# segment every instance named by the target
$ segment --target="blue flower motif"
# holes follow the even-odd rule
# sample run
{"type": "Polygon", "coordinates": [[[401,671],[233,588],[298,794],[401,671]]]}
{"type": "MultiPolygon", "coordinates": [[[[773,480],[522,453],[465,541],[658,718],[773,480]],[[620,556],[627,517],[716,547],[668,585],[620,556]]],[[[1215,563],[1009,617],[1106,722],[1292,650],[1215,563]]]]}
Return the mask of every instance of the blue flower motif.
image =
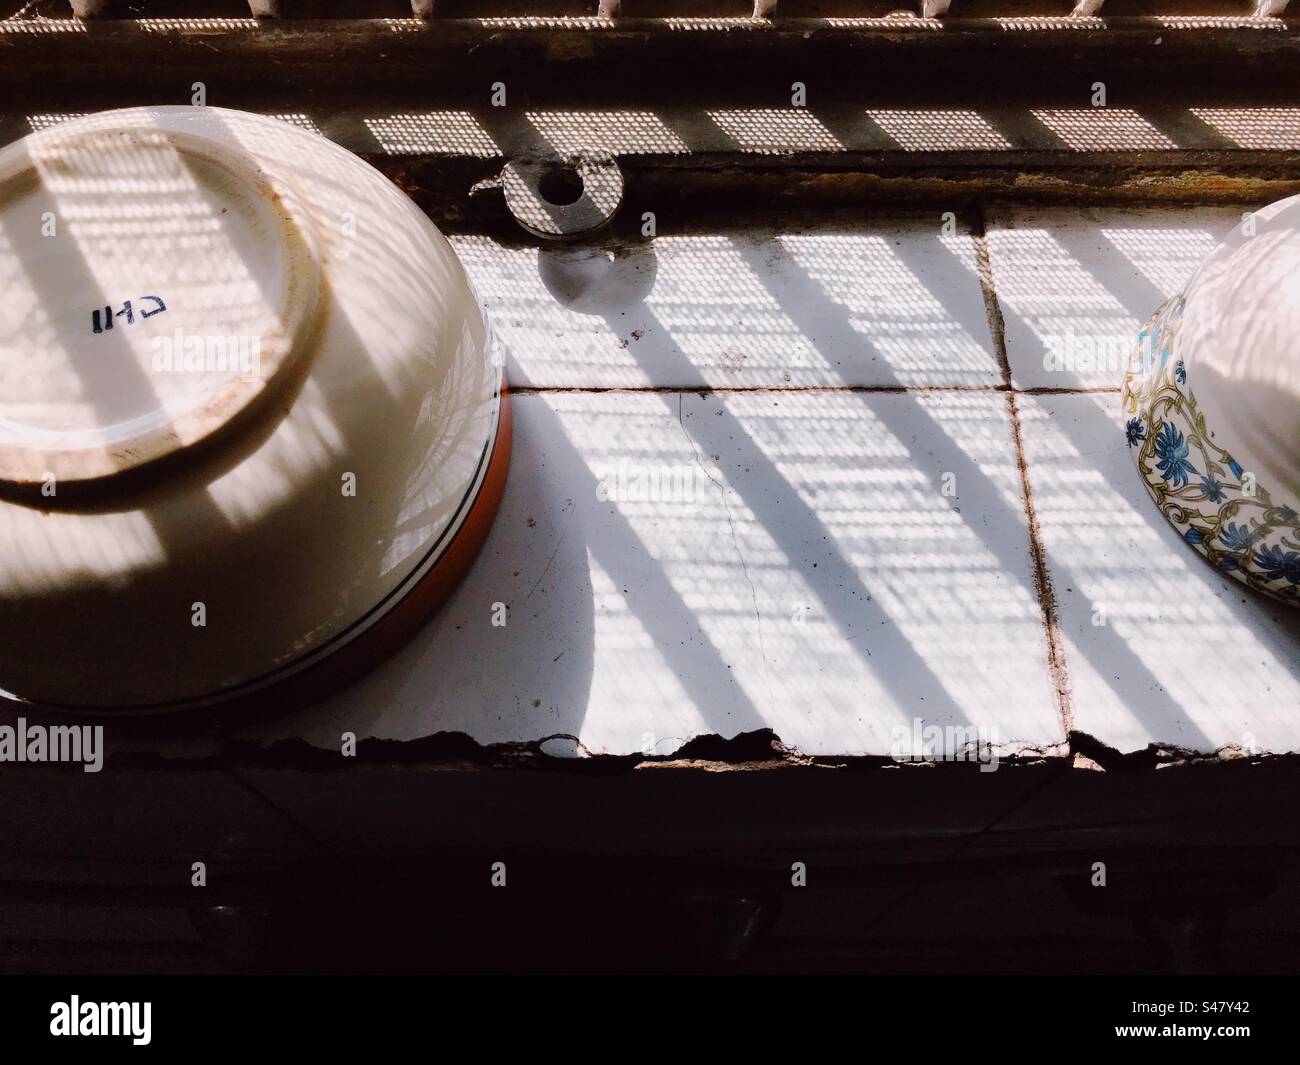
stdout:
{"type": "Polygon", "coordinates": [[[1178,384],[1186,384],[1186,374],[1184,361],[1180,358],[1175,364],[1174,375],[1178,384]]]}
{"type": "Polygon", "coordinates": [[[1300,551],[1284,551],[1280,545],[1274,544],[1263,546],[1257,549],[1256,558],[1259,567],[1271,580],[1282,579],[1294,585],[1300,585],[1300,551]]]}
{"type": "Polygon", "coordinates": [[[1239,562],[1234,556],[1224,556],[1218,559],[1217,564],[1220,569],[1225,572],[1232,572],[1237,570],[1241,567],[1239,562]]]}
{"type": "Polygon", "coordinates": [[[1249,525],[1240,526],[1235,523],[1228,523],[1220,532],[1219,537],[1221,541],[1228,550],[1234,552],[1242,552],[1248,550],[1254,542],[1257,534],[1249,525]]]}
{"type": "Polygon", "coordinates": [[[1222,484],[1208,475],[1203,475],[1200,483],[1207,500],[1214,503],[1221,503],[1225,497],[1222,484]]]}
{"type": "Polygon", "coordinates": [[[1243,474],[1243,469],[1238,462],[1230,456],[1225,455],[1225,459],[1231,472],[1236,479],[1240,481],[1243,474]]]}
{"type": "Polygon", "coordinates": [[[1279,519],[1284,522],[1289,523],[1295,522],[1298,516],[1295,510],[1287,505],[1283,504],[1276,507],[1276,513],[1279,519]]]}
{"type": "Polygon", "coordinates": [[[1131,448],[1136,446],[1146,438],[1146,429],[1141,419],[1137,417],[1133,417],[1128,420],[1125,429],[1126,437],[1128,445],[1131,448]]]}
{"type": "Polygon", "coordinates": [[[1203,539],[1203,535],[1202,531],[1194,527],[1189,527],[1184,534],[1185,541],[1194,546],[1200,544],[1203,539]]]}
{"type": "Polygon", "coordinates": [[[1187,458],[1189,450],[1182,433],[1171,423],[1165,423],[1156,438],[1155,445],[1156,454],[1158,459],[1157,466],[1163,478],[1175,487],[1181,488],[1187,484],[1188,476],[1197,472],[1187,458]]]}

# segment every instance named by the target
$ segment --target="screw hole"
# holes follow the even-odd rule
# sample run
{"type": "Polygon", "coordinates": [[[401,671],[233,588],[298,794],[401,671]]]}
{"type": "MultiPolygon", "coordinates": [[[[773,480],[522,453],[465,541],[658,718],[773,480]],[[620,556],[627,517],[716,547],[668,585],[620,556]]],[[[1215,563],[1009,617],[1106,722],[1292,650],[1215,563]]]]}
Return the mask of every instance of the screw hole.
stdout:
{"type": "Polygon", "coordinates": [[[566,165],[558,165],[550,168],[543,174],[538,183],[538,191],[543,199],[555,206],[565,206],[573,204],[582,196],[584,188],[582,176],[574,167],[566,165]]]}

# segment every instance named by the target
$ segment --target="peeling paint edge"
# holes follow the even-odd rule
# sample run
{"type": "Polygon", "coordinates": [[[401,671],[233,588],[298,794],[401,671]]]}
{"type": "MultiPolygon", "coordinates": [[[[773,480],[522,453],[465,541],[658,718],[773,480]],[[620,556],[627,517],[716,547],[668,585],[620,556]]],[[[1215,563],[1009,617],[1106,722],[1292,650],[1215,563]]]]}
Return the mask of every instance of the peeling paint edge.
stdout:
{"type": "MultiPolygon", "coordinates": [[[[559,734],[531,741],[482,744],[462,732],[442,732],[415,740],[361,739],[352,758],[295,737],[267,743],[228,739],[218,755],[170,757],[158,752],[117,751],[106,758],[106,767],[125,769],[231,768],[243,767],[321,772],[344,772],[359,768],[403,768],[458,772],[519,769],[585,776],[617,775],[637,771],[751,772],[756,771],[933,771],[979,773],[981,765],[974,761],[932,759],[900,760],[887,755],[810,755],[782,742],[769,728],[725,738],[716,734],[695,736],[665,756],[589,752],[575,736],[559,734]],[[557,739],[569,740],[581,751],[576,755],[548,754],[543,745],[557,739]]],[[[1071,730],[1066,741],[1042,747],[1011,742],[999,745],[998,769],[1054,766],[1064,771],[1129,773],[1176,767],[1233,767],[1262,766],[1300,769],[1300,752],[1253,752],[1228,744],[1208,753],[1157,742],[1126,753],[1086,733],[1071,730]]],[[[61,771],[59,766],[31,766],[33,770],[61,771]]]]}

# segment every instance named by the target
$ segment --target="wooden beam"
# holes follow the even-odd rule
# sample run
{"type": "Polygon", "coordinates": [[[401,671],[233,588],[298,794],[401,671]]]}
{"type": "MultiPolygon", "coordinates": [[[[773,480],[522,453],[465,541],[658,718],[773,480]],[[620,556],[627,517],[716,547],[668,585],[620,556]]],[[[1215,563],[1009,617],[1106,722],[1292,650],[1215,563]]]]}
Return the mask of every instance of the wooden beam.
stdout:
{"type": "Polygon", "coordinates": [[[1184,83],[1228,93],[1256,83],[1295,93],[1292,66],[1300,53],[1300,21],[1256,18],[1061,18],[1026,19],[522,19],[418,19],[321,21],[264,19],[154,20],[13,20],[0,23],[0,86],[24,99],[65,86],[70,92],[108,94],[165,86],[178,77],[239,83],[256,92],[277,87],[391,88],[397,84],[469,95],[498,78],[590,100],[597,87],[601,98],[682,94],[748,95],[763,88],[775,104],[792,79],[808,83],[810,94],[834,95],[897,90],[901,83],[934,85],[952,101],[994,91],[1013,92],[1030,78],[1150,85],[1153,57],[1159,56],[1160,82],[1168,89],[1184,83]]]}

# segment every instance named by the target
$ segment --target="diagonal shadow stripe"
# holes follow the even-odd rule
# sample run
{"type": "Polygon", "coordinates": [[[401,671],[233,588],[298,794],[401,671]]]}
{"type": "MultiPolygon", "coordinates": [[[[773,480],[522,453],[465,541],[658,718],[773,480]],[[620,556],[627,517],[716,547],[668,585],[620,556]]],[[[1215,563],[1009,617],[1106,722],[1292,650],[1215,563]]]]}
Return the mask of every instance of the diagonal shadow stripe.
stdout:
{"type": "MultiPolygon", "coordinates": [[[[665,660],[683,685],[689,687],[704,669],[692,699],[701,716],[717,734],[729,739],[739,733],[768,728],[768,724],[704,630],[694,611],[687,605],[660,565],[651,565],[633,574],[628,572],[628,559],[644,556],[654,561],[646,544],[617,506],[609,507],[609,534],[591,540],[588,546],[605,572],[616,580],[621,576],[650,577],[642,591],[662,608],[637,616],[665,660]],[[716,691],[728,690],[727,717],[720,716],[716,691]]],[[[590,493],[589,498],[597,498],[598,484],[586,461],[561,427],[550,437],[559,456],[558,467],[584,471],[575,486],[575,491],[590,493]]],[[[545,405],[545,396],[536,396],[533,402],[545,405]]],[[[549,406],[544,407],[551,419],[557,417],[549,406]]],[[[582,726],[579,719],[575,732],[582,726]]]]}
{"type": "MultiPolygon", "coordinates": [[[[1132,677],[1147,693],[1150,701],[1132,709],[1135,714],[1156,721],[1186,720],[1187,739],[1202,749],[1214,749],[1208,738],[1188,717],[1138,655],[1112,628],[1100,629],[1095,651],[1085,651],[1099,677],[1113,677],[1117,671],[1132,677]]],[[[1054,582],[1058,580],[1067,586],[1081,585],[1081,576],[1062,564],[1059,557],[1047,556],[1047,565],[1054,582]]],[[[1027,328],[1026,324],[997,300],[997,311],[1005,320],[1009,317],[1027,328]]],[[[1026,478],[1032,489],[1033,471],[1027,469],[1026,478]]],[[[1008,367],[1005,350],[1001,354],[1004,368],[1008,367]]],[[[1122,693],[1112,684],[1112,689],[1122,701],[1122,693]]],[[[1083,453],[1088,449],[1077,441],[1083,453]]],[[[1062,646],[1061,655],[1067,652],[1062,646]]],[[[996,287],[993,295],[996,302],[996,287]]]]}
{"type": "MultiPolygon", "coordinates": [[[[812,543],[828,553],[830,564],[801,574],[821,604],[824,615],[833,619],[866,667],[893,691],[900,707],[925,708],[929,720],[964,721],[968,719],[947,688],[896,625],[880,626],[871,633],[872,650],[859,640],[866,617],[845,607],[842,589],[846,584],[860,602],[880,601],[840,549],[835,536],[801,495],[789,487],[788,481],[725,403],[719,404],[720,416],[683,422],[683,430],[703,453],[716,454],[739,448],[752,476],[724,487],[733,490],[788,559],[802,556],[812,543]],[[880,659],[889,663],[889,669],[879,670],[880,659]],[[779,484],[781,491],[769,490],[779,484]]],[[[671,360],[668,368],[678,379],[689,380],[697,373],[684,355],[671,344],[659,348],[660,364],[654,369],[664,372],[663,360],[671,360]]],[[[669,336],[672,329],[645,303],[638,306],[638,319],[669,336]]],[[[605,316],[609,329],[617,334],[623,327],[614,313],[605,316]]],[[[760,638],[763,622],[761,616],[756,619],[760,638]]]]}

